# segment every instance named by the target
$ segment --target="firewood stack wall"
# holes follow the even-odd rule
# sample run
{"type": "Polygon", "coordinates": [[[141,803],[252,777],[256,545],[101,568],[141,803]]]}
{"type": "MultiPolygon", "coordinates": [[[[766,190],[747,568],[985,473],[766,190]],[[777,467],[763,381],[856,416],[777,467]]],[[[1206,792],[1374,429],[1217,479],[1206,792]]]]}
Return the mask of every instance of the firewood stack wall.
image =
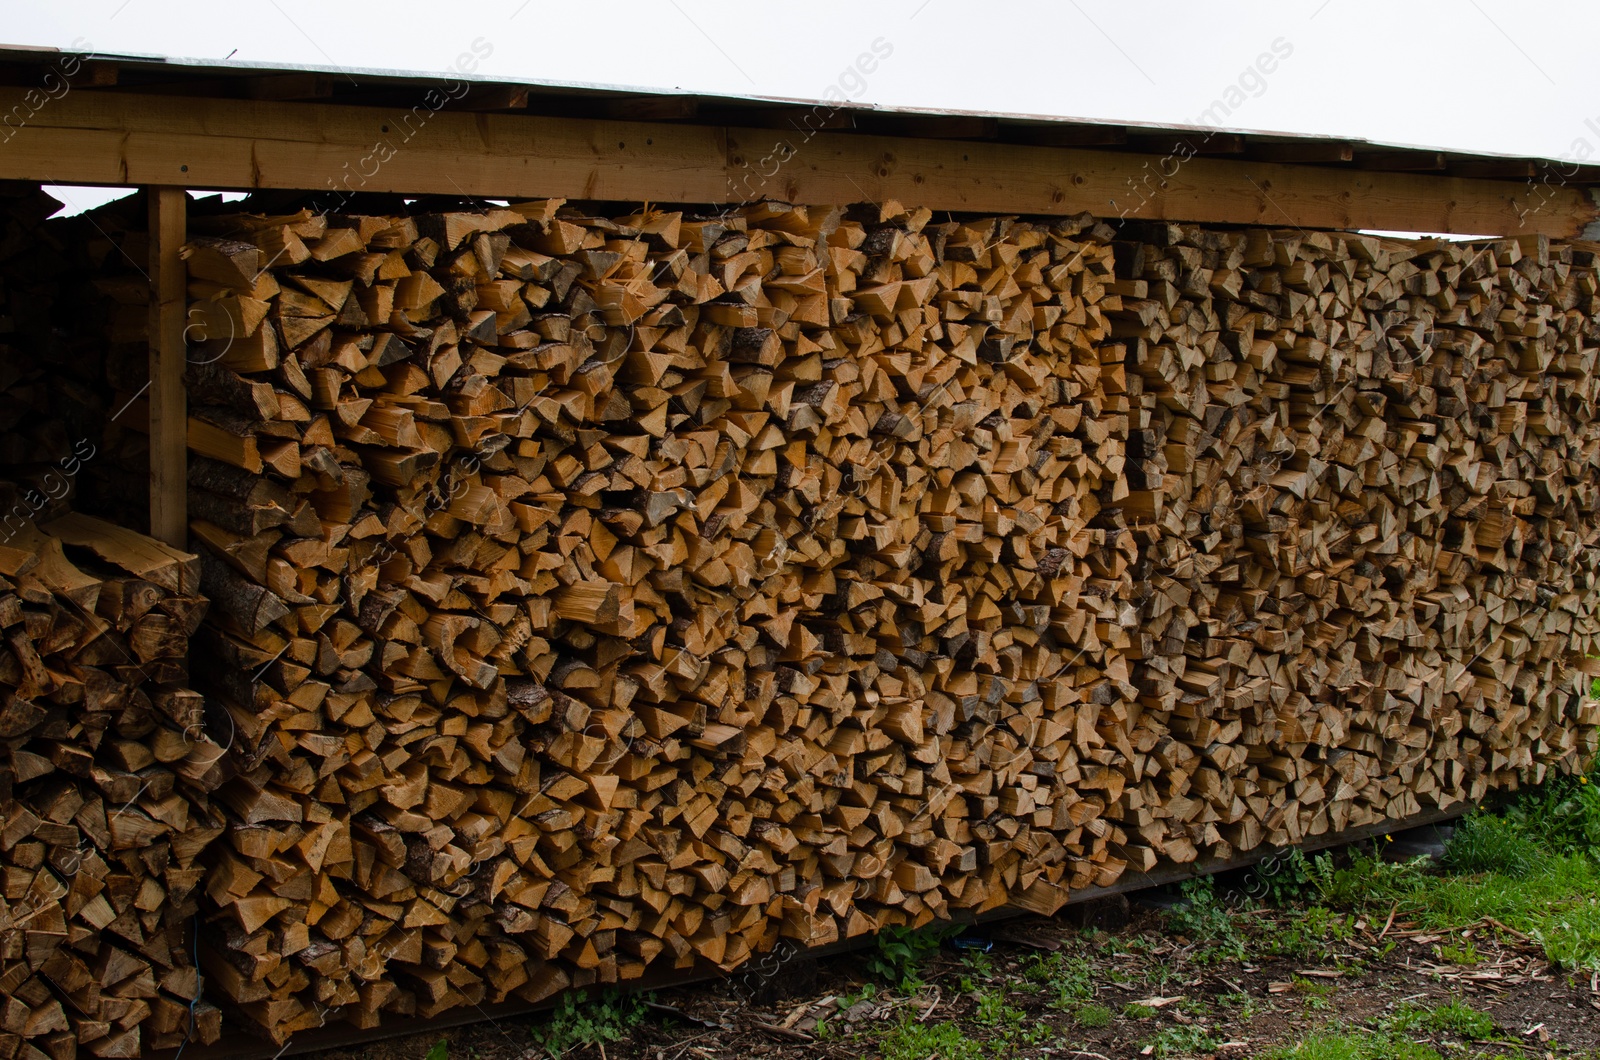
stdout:
{"type": "Polygon", "coordinates": [[[190,228],[190,514],[209,610],[192,658],[233,777],[210,797],[229,829],[205,851],[203,966],[208,996],[276,1038],[338,1019],[363,1025],[707,964],[730,968],[786,937],[806,945],[1013,904],[1051,912],[1076,892],[1165,862],[1215,858],[1471,801],[1592,759],[1600,717],[1581,672],[1599,652],[1595,248],[1528,239],[1465,245],[1338,234],[984,218],[939,220],[919,208],[747,206],[718,215],[586,209],[551,201],[447,210],[198,217],[190,228]]]}

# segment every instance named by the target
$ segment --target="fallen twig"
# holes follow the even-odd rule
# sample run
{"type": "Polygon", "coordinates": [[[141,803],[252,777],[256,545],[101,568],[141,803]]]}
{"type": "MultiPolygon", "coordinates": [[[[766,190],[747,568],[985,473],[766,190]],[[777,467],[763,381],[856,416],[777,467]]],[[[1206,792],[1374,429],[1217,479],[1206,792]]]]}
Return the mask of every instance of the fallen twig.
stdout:
{"type": "Polygon", "coordinates": [[[706,1032],[685,1040],[681,1045],[677,1053],[674,1054],[673,1060],[677,1060],[687,1052],[694,1042],[710,1036],[712,1032],[706,1032]]]}
{"type": "Polygon", "coordinates": [[[1387,918],[1383,927],[1377,937],[1380,942],[1388,932],[1393,923],[1398,910],[1399,903],[1396,902],[1387,918]]]}
{"type": "Polygon", "coordinates": [[[811,1042],[815,1039],[805,1032],[782,1026],[752,1019],[751,1025],[759,1029],[781,1037],[803,1042],[811,1042]]]}
{"type": "Polygon", "coordinates": [[[1481,922],[1529,943],[1537,945],[1537,941],[1522,931],[1515,929],[1492,917],[1484,917],[1481,922]]]}

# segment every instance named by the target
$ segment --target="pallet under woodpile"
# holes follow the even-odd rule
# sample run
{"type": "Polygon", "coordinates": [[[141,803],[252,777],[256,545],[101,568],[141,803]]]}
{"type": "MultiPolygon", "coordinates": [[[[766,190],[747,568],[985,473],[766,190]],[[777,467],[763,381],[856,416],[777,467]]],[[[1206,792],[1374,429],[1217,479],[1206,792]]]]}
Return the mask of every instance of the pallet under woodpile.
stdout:
{"type": "MultiPolygon", "coordinates": [[[[1213,860],[1448,808],[1589,761],[1600,740],[1581,672],[1600,651],[1596,247],[1526,239],[1467,245],[1305,232],[934,217],[893,203],[850,210],[765,204],[704,216],[659,209],[608,215],[552,201],[431,213],[207,217],[191,224],[190,515],[210,606],[191,659],[233,777],[209,796],[227,831],[201,853],[204,997],[275,1040],[340,1019],[362,1026],[710,964],[731,968],[784,937],[809,945],[1013,905],[1040,911],[1159,864],[1213,860]]],[[[112,254],[100,286],[132,302],[112,254]]],[[[139,446],[114,430],[106,441],[117,461],[139,446]]]]}

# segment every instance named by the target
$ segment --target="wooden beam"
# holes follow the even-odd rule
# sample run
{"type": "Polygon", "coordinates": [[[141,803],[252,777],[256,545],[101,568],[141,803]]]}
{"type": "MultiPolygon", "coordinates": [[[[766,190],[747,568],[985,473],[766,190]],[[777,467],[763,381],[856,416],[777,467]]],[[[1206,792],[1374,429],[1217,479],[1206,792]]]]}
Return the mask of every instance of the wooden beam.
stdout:
{"type": "MultiPolygon", "coordinates": [[[[1539,165],[1532,159],[1464,159],[1451,157],[1447,159],[1447,168],[1452,175],[1477,178],[1525,181],[1539,176],[1539,165]]],[[[1549,172],[1559,172],[1560,163],[1550,163],[1549,172]]]]}
{"type": "Polygon", "coordinates": [[[1352,162],[1354,156],[1354,146],[1348,142],[1326,141],[1292,142],[1265,142],[1251,141],[1246,145],[1249,156],[1265,161],[1295,164],[1335,164],[1352,162]]]}
{"type": "Polygon", "coordinates": [[[918,115],[861,111],[856,114],[856,124],[868,132],[898,137],[912,137],[951,140],[994,140],[1000,135],[1000,124],[997,118],[974,115],[918,115]]]}
{"type": "Polygon", "coordinates": [[[1416,172],[1421,171],[1442,171],[1446,164],[1445,155],[1441,152],[1412,151],[1408,150],[1357,150],[1356,163],[1363,167],[1375,170],[1416,172]]]}
{"type": "Polygon", "coordinates": [[[181,188],[164,186],[149,188],[150,275],[149,374],[150,534],[174,548],[187,548],[186,476],[187,420],[184,380],[186,294],[185,269],[180,253],[185,237],[186,192],[181,188]]]}
{"type": "Polygon", "coordinates": [[[825,106],[773,106],[769,107],[724,107],[708,113],[707,121],[750,128],[784,130],[803,134],[829,130],[854,130],[857,111],[849,108],[825,106]]]}
{"type": "Polygon", "coordinates": [[[1214,132],[1172,132],[1174,133],[1129,135],[1127,142],[1130,149],[1163,156],[1176,153],[1208,155],[1222,155],[1239,154],[1244,151],[1246,140],[1241,134],[1214,132]]]}
{"type": "MultiPolygon", "coordinates": [[[[763,193],[793,203],[842,203],[891,199],[941,210],[975,213],[1069,215],[1086,211],[1101,217],[1337,229],[1384,229],[1389,226],[1446,233],[1519,235],[1542,233],[1555,238],[1576,238],[1600,217],[1600,211],[1586,189],[1563,185],[1543,204],[1525,183],[1250,162],[1198,157],[1189,159],[1079,150],[950,143],[820,134],[804,145],[768,184],[763,193]]],[[[728,130],[730,163],[742,165],[747,141],[740,130],[728,130]]]]}
{"type": "Polygon", "coordinates": [[[698,112],[702,103],[698,97],[677,95],[669,96],[642,95],[601,100],[598,111],[607,119],[659,121],[675,121],[692,119],[698,112]]]}
{"type": "Polygon", "coordinates": [[[513,111],[525,110],[529,106],[530,92],[527,86],[507,85],[490,85],[469,92],[459,105],[461,109],[474,112],[513,111]]]}
{"type": "Polygon", "coordinates": [[[256,100],[293,100],[327,98],[333,95],[334,78],[321,74],[299,72],[295,73],[258,76],[241,79],[245,97],[256,100]]]}
{"type": "MultiPolygon", "coordinates": [[[[1578,238],[1600,215],[1588,189],[1568,184],[1535,190],[1517,182],[1205,158],[1179,159],[1078,149],[888,137],[807,130],[784,131],[452,112],[442,88],[425,89],[411,110],[217,99],[168,99],[117,93],[73,93],[39,112],[0,152],[0,178],[106,185],[169,184],[235,189],[278,188],[338,193],[348,191],[715,203],[762,197],[813,204],[896,200],[953,212],[1043,215],[1094,214],[1101,217],[1339,229],[1368,228],[1578,238]]],[[[22,102],[15,90],[0,90],[0,112],[22,102]]]]}
{"type": "Polygon", "coordinates": [[[117,62],[93,61],[84,63],[83,78],[74,82],[74,87],[107,87],[119,84],[120,68],[117,62]]]}
{"type": "Polygon", "coordinates": [[[1125,126],[1103,125],[1088,125],[1065,123],[1023,124],[1005,126],[1006,139],[1019,143],[1048,147],[1089,147],[1122,145],[1128,141],[1128,130],[1125,126]]]}

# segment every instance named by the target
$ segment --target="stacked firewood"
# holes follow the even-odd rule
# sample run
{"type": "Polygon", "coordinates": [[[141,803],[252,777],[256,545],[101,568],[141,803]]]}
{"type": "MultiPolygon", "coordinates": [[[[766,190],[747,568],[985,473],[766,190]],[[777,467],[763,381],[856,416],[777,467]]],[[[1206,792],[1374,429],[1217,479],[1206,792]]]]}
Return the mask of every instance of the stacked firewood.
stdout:
{"type": "Polygon", "coordinates": [[[1051,911],[1073,892],[1169,861],[1226,854],[1477,797],[1593,755],[1597,720],[1572,672],[1595,645],[1594,260],[1581,246],[1400,244],[1348,236],[937,218],[893,203],[847,211],[762,204],[708,217],[650,208],[621,218],[543,202],[431,212],[197,218],[190,268],[190,517],[211,609],[196,645],[197,682],[214,696],[237,775],[215,794],[230,830],[205,853],[205,987],[276,1038],[337,1019],[359,1023],[639,977],[650,967],[733,966],[784,937],[813,944],[1010,903],[1051,911]]]}
{"type": "Polygon", "coordinates": [[[1115,815],[1151,854],[1179,861],[1278,844],[1482,798],[1487,791],[1541,778],[1549,764],[1593,758],[1598,705],[1576,694],[1588,680],[1568,665],[1600,653],[1596,616],[1599,447],[1595,248],[1551,247],[1542,236],[1472,245],[1267,230],[1232,233],[1159,225],[1118,258],[1130,297],[1111,318],[1139,382],[1140,426],[1130,439],[1130,510],[1163,530],[1140,588],[1146,599],[1139,680],[1148,754],[1115,815]]]}
{"type": "Polygon", "coordinates": [[[1109,228],[1073,223],[945,222],[891,204],[861,213],[765,206],[707,220],[656,210],[614,220],[538,202],[504,210],[399,217],[242,217],[188,248],[196,335],[190,504],[211,600],[210,681],[234,716],[242,773],[222,795],[240,824],[207,887],[224,915],[207,971],[251,1018],[280,1035],[339,1016],[360,1021],[640,976],[651,962],[736,964],[784,934],[812,943],[1117,878],[1122,834],[1101,818],[1120,793],[1111,738],[1137,693],[1127,661],[1137,535],[1105,508],[1122,478],[1129,409],[1120,350],[1103,348],[1113,260],[1109,228]]]}
{"type": "Polygon", "coordinates": [[[72,513],[47,524],[9,523],[0,550],[0,874],[0,1056],[69,1058],[81,1049],[94,1056],[129,1057],[220,1034],[220,1011],[202,999],[194,954],[201,851],[223,830],[207,811],[207,793],[221,781],[223,747],[206,737],[199,695],[187,687],[188,640],[203,617],[198,560],[136,533],[72,513]]]}

